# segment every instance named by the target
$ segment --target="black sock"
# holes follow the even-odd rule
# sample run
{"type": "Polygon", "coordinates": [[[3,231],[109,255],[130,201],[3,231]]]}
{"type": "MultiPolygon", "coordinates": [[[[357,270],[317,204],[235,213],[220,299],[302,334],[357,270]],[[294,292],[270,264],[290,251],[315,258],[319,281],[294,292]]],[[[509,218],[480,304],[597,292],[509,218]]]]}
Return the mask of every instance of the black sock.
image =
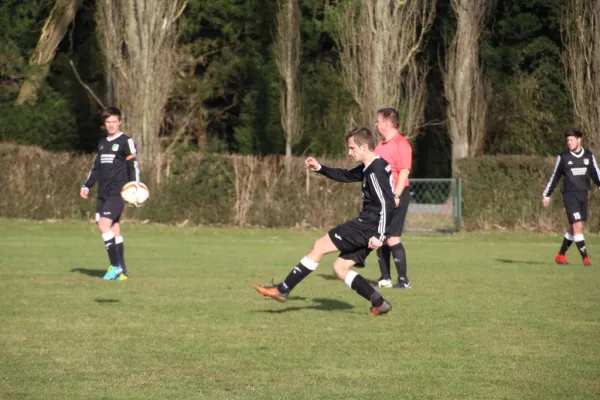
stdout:
{"type": "Polygon", "coordinates": [[[116,243],[114,233],[110,232],[102,234],[102,235],[108,255],[110,264],[113,266],[119,266],[119,260],[116,248],[116,243]]]}
{"type": "Polygon", "coordinates": [[[372,303],[372,305],[378,307],[382,305],[384,300],[382,296],[370,285],[368,281],[359,274],[354,271],[350,271],[348,275],[345,280],[345,283],[359,295],[372,303]]]}
{"type": "Polygon", "coordinates": [[[123,272],[126,272],[127,270],[124,257],[124,247],[123,238],[122,236],[118,236],[114,238],[116,243],[115,245],[119,264],[123,270],[123,272]]]}
{"type": "Polygon", "coordinates": [[[585,241],[583,240],[575,242],[581,255],[582,259],[588,257],[585,245],[585,241]]]}
{"type": "Polygon", "coordinates": [[[573,242],[572,236],[567,232],[566,231],[559,253],[561,255],[565,255],[568,249],[571,245],[573,242]]]}
{"type": "Polygon", "coordinates": [[[310,260],[305,256],[290,272],[283,282],[276,286],[281,293],[288,293],[298,284],[305,278],[313,271],[314,271],[319,264],[310,260]]]}
{"type": "Polygon", "coordinates": [[[391,279],[390,274],[390,247],[385,245],[380,247],[377,251],[377,256],[379,264],[381,275],[381,279],[391,279]]]}
{"type": "Polygon", "coordinates": [[[391,252],[395,263],[398,274],[398,279],[403,278],[407,281],[407,267],[406,254],[405,249],[402,243],[399,243],[390,247],[391,252]]]}

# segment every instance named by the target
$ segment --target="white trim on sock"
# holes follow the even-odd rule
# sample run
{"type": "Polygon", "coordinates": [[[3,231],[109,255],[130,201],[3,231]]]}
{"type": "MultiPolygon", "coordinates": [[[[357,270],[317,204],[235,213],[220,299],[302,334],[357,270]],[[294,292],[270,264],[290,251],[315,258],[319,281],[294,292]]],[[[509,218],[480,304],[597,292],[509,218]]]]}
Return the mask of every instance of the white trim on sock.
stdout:
{"type": "Polygon", "coordinates": [[[319,263],[313,261],[309,259],[306,256],[299,262],[308,269],[312,271],[316,270],[317,266],[318,268],[319,263]]]}
{"type": "Polygon", "coordinates": [[[352,270],[350,271],[349,271],[344,281],[346,285],[350,288],[352,288],[352,283],[356,277],[356,276],[360,275],[358,273],[352,270]]]}
{"type": "Polygon", "coordinates": [[[565,232],[564,238],[571,241],[574,241],[574,237],[569,232],[565,232]]]}
{"type": "Polygon", "coordinates": [[[115,242],[116,244],[123,243],[123,236],[119,235],[121,236],[116,236],[115,238],[115,242]]]}
{"type": "Polygon", "coordinates": [[[115,238],[115,235],[113,231],[109,231],[107,232],[102,234],[102,238],[104,242],[111,240],[111,239],[115,238]]]}
{"type": "Polygon", "coordinates": [[[584,241],[584,235],[582,234],[578,234],[573,236],[573,240],[576,242],[579,242],[584,241]]]}

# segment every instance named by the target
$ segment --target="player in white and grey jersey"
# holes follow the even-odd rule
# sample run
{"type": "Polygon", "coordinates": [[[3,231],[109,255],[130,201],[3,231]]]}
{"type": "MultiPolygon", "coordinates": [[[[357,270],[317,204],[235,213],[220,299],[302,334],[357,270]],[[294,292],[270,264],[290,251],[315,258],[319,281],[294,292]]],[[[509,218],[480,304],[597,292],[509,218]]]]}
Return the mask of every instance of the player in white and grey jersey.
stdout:
{"type": "Polygon", "coordinates": [[[582,147],[582,133],[577,130],[569,130],[565,134],[569,150],[559,154],[551,177],[543,192],[542,202],[544,207],[548,206],[552,192],[556,187],[560,179],[563,178],[563,200],[570,227],[564,236],[563,243],[555,260],[558,264],[568,264],[565,254],[571,244],[575,242],[580,252],[584,265],[591,266],[585,245],[583,231],[587,215],[588,192],[591,188],[590,179],[600,187],[600,171],[595,158],[591,151],[582,147]]]}
{"type": "Polygon", "coordinates": [[[107,132],[107,137],[100,140],[98,144],[96,156],[91,170],[80,191],[80,197],[87,199],[91,187],[98,181],[98,191],[96,213],[96,220],[98,228],[102,235],[109,257],[110,265],[103,279],[108,280],[127,280],[127,270],[124,258],[124,251],[123,238],[120,231],[120,217],[125,207],[120,195],[121,190],[127,182],[140,180],[140,174],[135,143],[132,138],[120,131],[121,119],[121,111],[115,107],[109,107],[103,113],[104,126],[107,132]]]}
{"type": "Polygon", "coordinates": [[[327,253],[340,252],[333,266],[334,274],[365,299],[371,302],[371,309],[368,315],[375,316],[385,314],[391,310],[391,305],[362,276],[351,269],[356,265],[364,265],[366,258],[371,250],[379,248],[387,238],[389,221],[392,215],[394,204],[392,186],[391,169],[387,163],[374,152],[375,139],[369,128],[357,128],[346,135],[349,155],[361,163],[352,169],[331,168],[320,165],[315,158],[310,157],[305,160],[305,167],[341,182],[362,182],[362,191],[363,207],[359,217],[333,228],[325,235],[315,241],[310,251],[290,272],[284,281],[277,285],[269,286],[255,285],[255,289],[264,296],[270,297],[281,302],[286,301],[291,290],[312,272],[327,253]]]}

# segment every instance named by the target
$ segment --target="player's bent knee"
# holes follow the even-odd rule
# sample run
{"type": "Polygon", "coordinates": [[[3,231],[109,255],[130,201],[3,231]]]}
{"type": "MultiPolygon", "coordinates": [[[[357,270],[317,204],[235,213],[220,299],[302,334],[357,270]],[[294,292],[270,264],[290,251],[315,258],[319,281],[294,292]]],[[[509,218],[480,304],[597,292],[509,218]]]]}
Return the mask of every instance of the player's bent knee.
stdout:
{"type": "Polygon", "coordinates": [[[354,264],[354,262],[350,260],[346,260],[341,258],[339,258],[334,262],[333,269],[333,274],[341,280],[345,280],[345,279],[350,270],[351,271],[354,264]]]}

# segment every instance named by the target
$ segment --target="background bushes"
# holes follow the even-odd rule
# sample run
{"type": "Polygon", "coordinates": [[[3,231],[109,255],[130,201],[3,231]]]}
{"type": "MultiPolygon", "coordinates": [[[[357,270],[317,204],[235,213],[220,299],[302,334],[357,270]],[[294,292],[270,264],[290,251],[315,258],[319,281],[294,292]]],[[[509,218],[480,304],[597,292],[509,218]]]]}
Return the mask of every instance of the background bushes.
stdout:
{"type": "MultiPolygon", "coordinates": [[[[160,183],[155,171],[142,170],[142,178],[150,186],[151,198],[146,206],[138,210],[126,209],[125,218],[162,223],[282,227],[328,227],[357,216],[361,201],[358,184],[340,184],[305,170],[301,158],[295,158],[287,169],[283,157],[267,157],[231,155],[203,155],[196,153],[187,153],[171,163],[169,177],[160,176],[160,183]]],[[[462,160],[459,165],[463,186],[463,229],[472,230],[507,229],[543,231],[561,231],[566,227],[566,221],[559,186],[552,197],[551,207],[544,209],[541,204],[541,195],[554,166],[554,158],[533,156],[486,156],[462,160]]],[[[38,147],[9,144],[0,144],[0,186],[3,190],[0,200],[0,217],[39,219],[93,219],[95,212],[95,188],[91,193],[91,201],[84,201],[78,197],[79,190],[92,164],[93,155],[81,155],[65,152],[48,152],[38,147]]],[[[597,232],[600,228],[600,197],[595,189],[590,196],[588,230],[597,232]]],[[[319,160],[327,165],[349,167],[350,160],[319,160]]]]}

